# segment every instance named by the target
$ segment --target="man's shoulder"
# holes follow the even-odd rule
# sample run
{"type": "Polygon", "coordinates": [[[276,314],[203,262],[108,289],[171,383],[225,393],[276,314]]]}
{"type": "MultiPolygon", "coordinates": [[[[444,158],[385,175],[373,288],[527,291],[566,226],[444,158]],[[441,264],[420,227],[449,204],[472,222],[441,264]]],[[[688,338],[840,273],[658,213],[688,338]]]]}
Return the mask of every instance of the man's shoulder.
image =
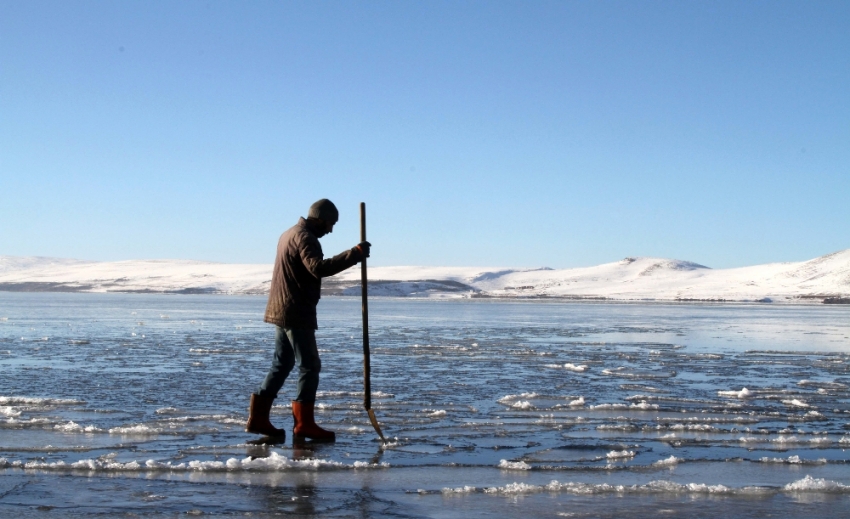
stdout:
{"type": "Polygon", "coordinates": [[[306,224],[305,220],[302,218],[298,223],[290,228],[282,234],[279,240],[280,244],[288,244],[300,248],[306,246],[311,247],[320,246],[318,239],[306,224]]]}
{"type": "Polygon", "coordinates": [[[280,239],[282,240],[288,237],[290,238],[297,236],[312,235],[308,227],[305,225],[306,221],[302,218],[297,223],[282,233],[280,239]]]}

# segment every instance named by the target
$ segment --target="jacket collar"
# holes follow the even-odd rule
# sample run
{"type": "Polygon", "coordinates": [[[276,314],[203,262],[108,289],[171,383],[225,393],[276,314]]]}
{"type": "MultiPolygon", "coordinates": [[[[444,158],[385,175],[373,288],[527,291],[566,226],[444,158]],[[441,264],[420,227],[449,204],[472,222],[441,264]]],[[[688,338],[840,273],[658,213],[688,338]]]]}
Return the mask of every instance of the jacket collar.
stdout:
{"type": "Polygon", "coordinates": [[[297,225],[303,228],[315,236],[318,236],[317,230],[313,224],[308,220],[302,217],[300,217],[297,225]]]}

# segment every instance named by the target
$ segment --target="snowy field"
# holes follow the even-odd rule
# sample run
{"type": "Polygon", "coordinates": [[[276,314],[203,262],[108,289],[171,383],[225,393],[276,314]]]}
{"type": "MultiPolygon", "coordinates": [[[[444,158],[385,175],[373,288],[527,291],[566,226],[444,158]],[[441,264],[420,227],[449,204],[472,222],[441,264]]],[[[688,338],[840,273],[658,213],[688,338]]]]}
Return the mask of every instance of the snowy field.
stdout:
{"type": "MultiPolygon", "coordinates": [[[[850,306],[659,304],[471,299],[377,299],[371,303],[374,407],[390,443],[380,444],[363,409],[359,301],[355,298],[325,298],[320,305],[319,342],[324,361],[317,420],[338,432],[337,444],[253,446],[243,428],[249,394],[259,384],[270,362],[272,327],[261,323],[264,296],[242,296],[0,292],[0,516],[42,517],[135,514],[327,517],[659,517],[844,517],[850,510],[850,306]]],[[[288,401],[295,389],[290,379],[272,412],[275,423],[291,430],[288,401]]]]}
{"type": "MultiPolygon", "coordinates": [[[[475,297],[592,299],[622,301],[715,301],[781,303],[814,303],[850,297],[850,253],[849,249],[803,262],[770,264],[730,269],[711,269],[692,262],[658,258],[632,258],[588,268],[556,269],[445,267],[370,267],[370,294],[375,296],[461,298],[475,297]]],[[[50,258],[1,256],[0,261],[0,291],[53,291],[253,294],[267,293],[271,277],[271,265],[227,264],[182,260],[153,260],[97,262],[50,258]]],[[[359,269],[353,268],[324,282],[325,293],[333,295],[359,295],[359,269]]]]}

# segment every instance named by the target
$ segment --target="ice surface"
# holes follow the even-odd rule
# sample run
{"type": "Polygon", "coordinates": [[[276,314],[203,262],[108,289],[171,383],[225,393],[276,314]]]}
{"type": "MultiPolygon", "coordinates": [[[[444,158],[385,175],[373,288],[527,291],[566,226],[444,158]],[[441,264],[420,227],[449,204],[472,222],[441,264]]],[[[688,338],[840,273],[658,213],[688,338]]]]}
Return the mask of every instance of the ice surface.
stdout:
{"type": "MultiPolygon", "coordinates": [[[[249,397],[268,368],[273,343],[272,328],[261,322],[264,297],[5,293],[0,300],[10,318],[0,329],[0,374],[0,470],[8,482],[21,477],[58,478],[66,486],[105,474],[140,493],[156,481],[191,482],[190,496],[217,489],[203,498],[238,515],[222,496],[265,486],[278,492],[313,485],[321,497],[303,498],[316,505],[326,497],[322,489],[339,489],[332,501],[343,510],[354,492],[370,487],[365,502],[401,502],[408,491],[421,500],[450,498],[456,505],[501,510],[480,500],[506,503],[520,495],[542,517],[582,496],[610,505],[613,496],[663,496],[681,505],[694,496],[786,495],[827,493],[846,494],[848,453],[850,329],[849,309],[833,307],[594,304],[541,302],[382,300],[371,302],[373,408],[389,443],[379,441],[363,408],[359,300],[322,298],[318,338],[324,364],[316,420],[339,434],[336,445],[249,445],[243,426],[249,397]],[[22,341],[19,337],[50,337],[50,341],[22,341]]],[[[288,381],[272,411],[273,423],[290,431],[294,377],[288,381]]],[[[156,487],[152,494],[174,499],[166,488],[156,487]]],[[[10,498],[0,497],[0,513],[10,498]]]]}

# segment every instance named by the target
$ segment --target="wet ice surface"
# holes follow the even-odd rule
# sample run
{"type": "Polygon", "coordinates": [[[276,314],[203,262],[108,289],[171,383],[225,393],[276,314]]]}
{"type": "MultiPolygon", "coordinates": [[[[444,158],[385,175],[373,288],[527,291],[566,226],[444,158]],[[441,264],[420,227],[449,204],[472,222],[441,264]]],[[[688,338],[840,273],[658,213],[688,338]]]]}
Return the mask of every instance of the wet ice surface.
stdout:
{"type": "MultiPolygon", "coordinates": [[[[664,510],[696,516],[828,513],[846,514],[850,500],[850,370],[850,308],[396,300],[370,300],[373,406],[390,443],[381,446],[362,408],[362,359],[359,299],[326,298],[321,301],[318,338],[324,364],[316,419],[339,434],[336,445],[249,446],[243,428],[248,397],[266,374],[273,346],[273,327],[261,322],[265,299],[256,297],[0,293],[0,511],[40,514],[38,506],[80,514],[125,510],[260,515],[281,512],[311,516],[460,517],[471,513],[548,517],[650,516],[664,510]]],[[[291,431],[288,402],[296,384],[290,378],[273,411],[275,423],[291,431]]]]}

